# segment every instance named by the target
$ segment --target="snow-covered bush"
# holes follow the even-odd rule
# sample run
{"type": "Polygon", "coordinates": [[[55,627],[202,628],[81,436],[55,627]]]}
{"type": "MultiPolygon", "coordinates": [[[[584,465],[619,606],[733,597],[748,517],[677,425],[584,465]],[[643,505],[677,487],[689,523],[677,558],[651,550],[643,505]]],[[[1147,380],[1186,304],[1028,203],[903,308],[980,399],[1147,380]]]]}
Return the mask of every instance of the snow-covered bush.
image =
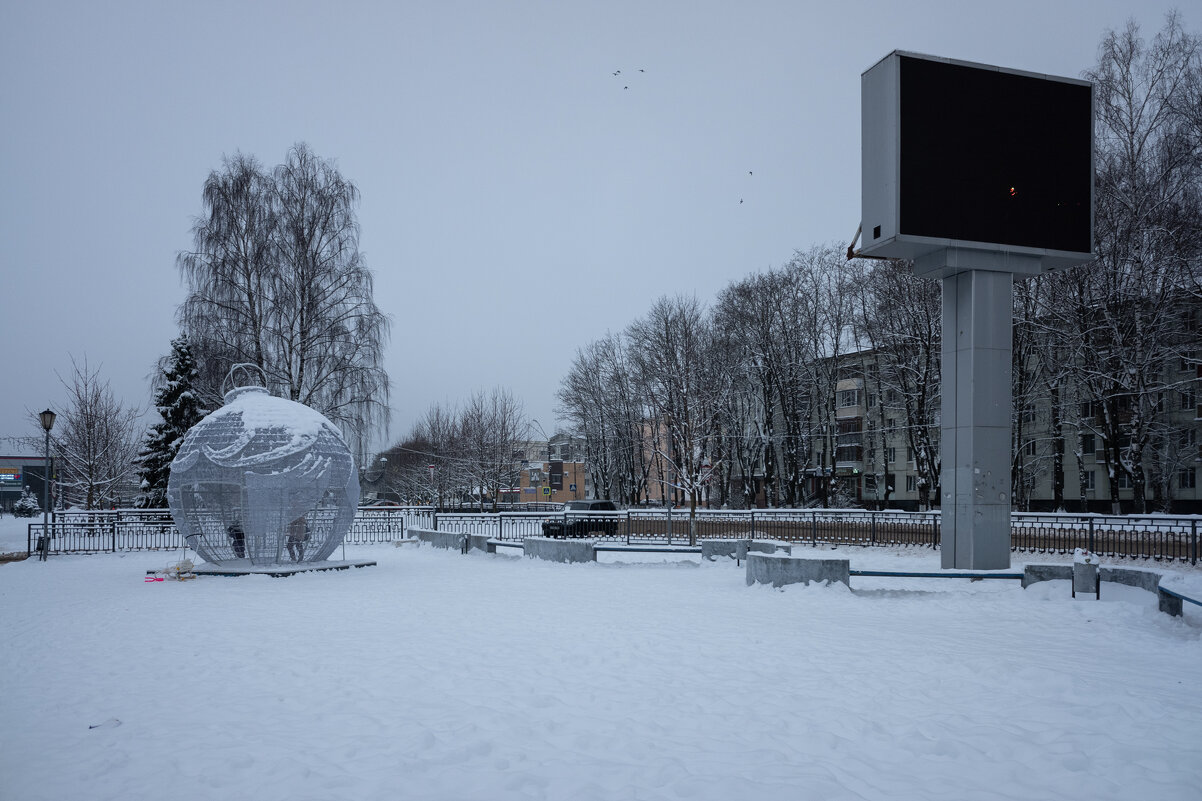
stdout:
{"type": "Polygon", "coordinates": [[[31,491],[26,485],[20,499],[14,504],[13,513],[15,517],[29,518],[41,513],[41,505],[31,491]]]}

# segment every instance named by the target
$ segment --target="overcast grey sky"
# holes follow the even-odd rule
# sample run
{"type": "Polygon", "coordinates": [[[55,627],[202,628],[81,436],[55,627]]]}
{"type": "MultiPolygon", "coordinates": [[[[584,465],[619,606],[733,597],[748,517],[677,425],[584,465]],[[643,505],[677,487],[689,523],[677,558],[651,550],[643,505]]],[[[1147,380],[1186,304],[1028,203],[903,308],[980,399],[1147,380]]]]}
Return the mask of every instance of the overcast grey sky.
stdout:
{"type": "MultiPolygon", "coordinates": [[[[0,14],[0,267],[0,307],[5,335],[0,375],[0,437],[34,433],[24,415],[66,400],[56,374],[70,378],[72,357],[87,358],[128,405],[149,406],[149,374],[177,331],[173,315],[183,296],[174,255],[188,246],[206,175],[239,149],[274,167],[293,143],[305,141],[360,187],[361,248],[376,277],[376,302],[394,321],[385,363],[394,383],[392,440],[403,434],[433,401],[461,401],[477,389],[507,385],[550,433],[557,388],[577,348],[640,317],[661,293],[694,293],[707,302],[729,281],[787,261],[795,250],[851,238],[859,217],[859,76],[893,48],[1073,77],[1094,64],[1102,33],[1134,18],[1153,36],[1174,4],[1143,0],[899,2],[571,2],[18,2],[4,0],[0,14]]],[[[1202,16],[1186,10],[1185,27],[1196,32],[1202,16]]]]}

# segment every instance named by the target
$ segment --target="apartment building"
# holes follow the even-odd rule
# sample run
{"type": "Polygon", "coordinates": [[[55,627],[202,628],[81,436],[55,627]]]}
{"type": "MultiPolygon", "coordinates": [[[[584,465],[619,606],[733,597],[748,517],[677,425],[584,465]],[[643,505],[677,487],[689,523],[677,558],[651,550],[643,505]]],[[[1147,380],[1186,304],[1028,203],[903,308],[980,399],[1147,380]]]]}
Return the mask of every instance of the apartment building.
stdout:
{"type": "Polygon", "coordinates": [[[525,444],[520,453],[519,485],[502,491],[501,501],[511,503],[532,503],[545,502],[560,503],[592,497],[592,485],[584,459],[584,446],[582,440],[558,434],[547,441],[530,441],[525,444]]]}
{"type": "MultiPolygon", "coordinates": [[[[915,509],[939,505],[934,484],[924,493],[924,482],[938,483],[939,407],[918,421],[895,389],[873,391],[873,354],[867,351],[846,359],[836,384],[834,409],[824,420],[816,409],[813,477],[806,490],[811,497],[817,495],[821,479],[829,481],[833,503],[915,509]],[[925,469],[920,461],[923,435],[934,452],[925,469]]],[[[1017,509],[1112,512],[1111,473],[1100,423],[1104,412],[1099,401],[1074,401],[1081,393],[1067,387],[1059,409],[1053,409],[1050,397],[1016,404],[1012,462],[1013,498],[1017,509]]],[[[1157,395],[1157,431],[1144,446],[1144,492],[1149,508],[1202,514],[1202,493],[1198,481],[1202,468],[1202,400],[1199,396],[1202,368],[1188,356],[1168,368],[1167,389],[1157,395]]],[[[1133,512],[1138,491],[1128,471],[1113,470],[1121,511],[1133,512]]],[[[1121,416],[1135,413],[1121,398],[1116,398],[1109,412],[1121,416]]],[[[1112,461],[1131,444],[1122,436],[1111,451],[1112,461]]]]}

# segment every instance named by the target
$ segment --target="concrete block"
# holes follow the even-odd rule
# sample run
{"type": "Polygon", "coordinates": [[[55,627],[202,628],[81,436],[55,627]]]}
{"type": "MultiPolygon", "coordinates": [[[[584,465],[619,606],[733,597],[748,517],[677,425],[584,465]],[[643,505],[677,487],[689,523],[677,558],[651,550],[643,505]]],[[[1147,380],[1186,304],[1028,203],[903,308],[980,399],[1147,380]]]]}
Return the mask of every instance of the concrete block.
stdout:
{"type": "Polygon", "coordinates": [[[1127,568],[1108,566],[1100,566],[1100,573],[1101,580],[1137,587],[1155,593],[1157,592],[1162,575],[1154,571],[1131,568],[1127,568]]]}
{"type": "Polygon", "coordinates": [[[588,562],[596,560],[595,548],[596,540],[562,539],[535,537],[523,538],[524,556],[560,562],[588,562]]]}
{"type": "Polygon", "coordinates": [[[850,587],[850,559],[840,559],[799,557],[780,554],[751,553],[747,556],[746,573],[746,584],[750,586],[756,583],[770,584],[774,587],[797,583],[807,584],[812,581],[827,582],[841,582],[850,587]]]}
{"type": "MultiPolygon", "coordinates": [[[[771,540],[753,540],[753,546],[758,545],[761,552],[768,553],[782,553],[791,555],[792,551],[793,543],[783,541],[771,540]]],[[[753,551],[758,550],[753,547],[753,551]]]]}
{"type": "Polygon", "coordinates": [[[1028,564],[1025,568],[1022,583],[1024,589],[1033,584],[1038,582],[1056,580],[1072,580],[1073,576],[1072,565],[1058,564],[1036,565],[1028,564]]]}
{"type": "Polygon", "coordinates": [[[746,559],[749,553],[760,553],[769,554],[781,552],[791,554],[792,543],[772,540],[737,540],[736,545],[735,557],[740,560],[746,559]]]}
{"type": "Polygon", "coordinates": [[[720,540],[701,540],[702,555],[702,559],[710,561],[714,561],[716,557],[723,556],[733,559],[737,558],[737,548],[740,542],[747,542],[746,540],[726,539],[720,540]]]}
{"type": "Polygon", "coordinates": [[[440,531],[428,529],[408,529],[409,536],[416,536],[421,542],[429,544],[434,547],[453,550],[462,550],[466,535],[460,532],[440,531]]]}
{"type": "Polygon", "coordinates": [[[468,536],[468,544],[469,550],[476,550],[485,552],[489,552],[488,542],[490,537],[484,534],[474,534],[468,536]]]}
{"type": "Polygon", "coordinates": [[[1169,595],[1158,588],[1157,590],[1159,611],[1178,617],[1183,615],[1183,604],[1182,599],[1169,595]]]}
{"type": "MultiPolygon", "coordinates": [[[[1140,588],[1157,594],[1159,610],[1173,616],[1181,616],[1183,612],[1182,599],[1172,596],[1160,589],[1161,574],[1151,570],[1102,565],[1097,567],[1099,580],[1123,584],[1140,588]]],[[[1094,566],[1077,563],[1073,565],[1026,565],[1022,584],[1023,588],[1039,581],[1064,579],[1073,580],[1075,592],[1094,592],[1093,584],[1083,589],[1077,582],[1075,568],[1094,566]]]]}

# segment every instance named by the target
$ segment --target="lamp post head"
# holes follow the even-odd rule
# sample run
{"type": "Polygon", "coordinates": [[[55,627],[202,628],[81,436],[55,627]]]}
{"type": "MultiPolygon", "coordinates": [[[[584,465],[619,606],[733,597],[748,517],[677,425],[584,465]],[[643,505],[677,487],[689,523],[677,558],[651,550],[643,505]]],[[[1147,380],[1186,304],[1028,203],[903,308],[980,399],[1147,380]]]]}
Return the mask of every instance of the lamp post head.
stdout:
{"type": "Polygon", "coordinates": [[[48,433],[52,428],[56,418],[56,413],[49,408],[39,413],[40,422],[44,430],[48,433]]]}

